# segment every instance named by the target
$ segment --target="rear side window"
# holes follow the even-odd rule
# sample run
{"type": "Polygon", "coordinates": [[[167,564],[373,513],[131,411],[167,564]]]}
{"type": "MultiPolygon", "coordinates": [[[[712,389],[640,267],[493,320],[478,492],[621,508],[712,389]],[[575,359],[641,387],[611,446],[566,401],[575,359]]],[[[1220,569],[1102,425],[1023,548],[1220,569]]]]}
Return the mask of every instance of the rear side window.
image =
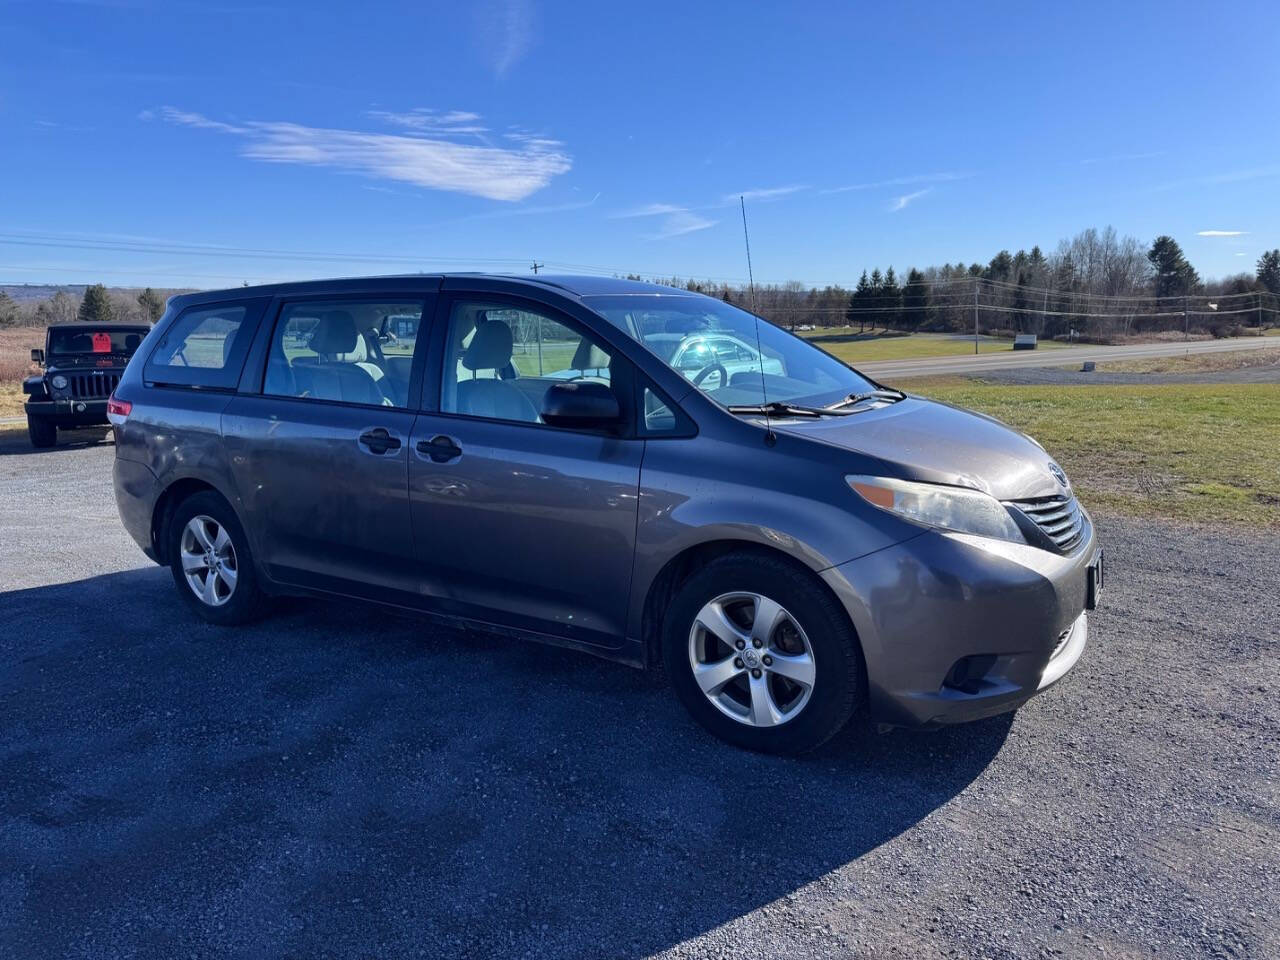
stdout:
{"type": "Polygon", "coordinates": [[[262,301],[243,301],[209,306],[193,307],[183,312],[166,330],[148,359],[143,378],[150,382],[211,388],[232,389],[236,386],[262,306],[262,301]]]}

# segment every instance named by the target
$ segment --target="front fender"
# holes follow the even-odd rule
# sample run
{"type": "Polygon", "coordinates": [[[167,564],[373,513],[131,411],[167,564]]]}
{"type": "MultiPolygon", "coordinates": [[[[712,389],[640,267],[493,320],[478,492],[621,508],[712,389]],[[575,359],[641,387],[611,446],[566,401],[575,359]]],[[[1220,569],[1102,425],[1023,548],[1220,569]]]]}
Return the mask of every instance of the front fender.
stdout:
{"type": "Polygon", "coordinates": [[[24,395],[28,395],[35,399],[48,399],[49,397],[43,374],[24,378],[22,385],[22,391],[24,395]]]}

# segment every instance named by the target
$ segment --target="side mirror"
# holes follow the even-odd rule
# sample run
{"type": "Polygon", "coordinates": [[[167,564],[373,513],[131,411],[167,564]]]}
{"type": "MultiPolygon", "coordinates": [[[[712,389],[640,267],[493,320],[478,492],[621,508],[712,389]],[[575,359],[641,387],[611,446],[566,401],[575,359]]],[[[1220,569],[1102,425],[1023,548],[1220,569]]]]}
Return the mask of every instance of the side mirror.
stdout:
{"type": "Polygon", "coordinates": [[[43,366],[45,357],[43,349],[32,349],[30,354],[32,363],[33,362],[43,366]]]}
{"type": "Polygon", "coordinates": [[[616,398],[609,386],[595,381],[569,381],[550,385],[544,397],[541,414],[543,421],[549,425],[584,428],[597,428],[617,423],[622,415],[616,398]]]}

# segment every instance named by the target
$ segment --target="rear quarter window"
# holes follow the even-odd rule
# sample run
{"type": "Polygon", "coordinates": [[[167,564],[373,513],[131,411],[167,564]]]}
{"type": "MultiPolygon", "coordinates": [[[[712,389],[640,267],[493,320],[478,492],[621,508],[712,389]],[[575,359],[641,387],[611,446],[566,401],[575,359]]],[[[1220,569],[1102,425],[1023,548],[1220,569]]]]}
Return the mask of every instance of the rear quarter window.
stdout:
{"type": "Polygon", "coordinates": [[[197,305],[184,310],[162,333],[144,367],[144,378],[148,383],[222,389],[235,389],[266,300],[258,299],[209,305],[197,305]]]}

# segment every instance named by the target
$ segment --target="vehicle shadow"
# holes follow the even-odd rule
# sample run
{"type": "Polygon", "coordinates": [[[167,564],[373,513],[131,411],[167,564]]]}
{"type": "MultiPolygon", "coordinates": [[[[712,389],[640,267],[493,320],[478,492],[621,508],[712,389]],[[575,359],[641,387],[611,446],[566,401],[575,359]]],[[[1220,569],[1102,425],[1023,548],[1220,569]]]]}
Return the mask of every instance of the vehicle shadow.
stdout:
{"type": "Polygon", "coordinates": [[[15,956],[66,956],[99,944],[114,955],[645,956],[704,933],[797,890],[896,837],[963,790],[999,752],[1011,724],[1006,717],[932,735],[876,735],[861,725],[805,759],[784,759],[744,753],[714,741],[689,721],[664,684],[646,674],[565,651],[439,628],[422,620],[342,601],[294,600],[251,628],[221,629],[198,622],[177,599],[167,570],[148,568],[0,595],[0,702],[7,706],[0,741],[0,939],[15,956]]]}
{"type": "Polygon", "coordinates": [[[30,442],[26,427],[20,424],[5,426],[13,429],[0,429],[0,456],[24,454],[49,455],[71,449],[82,449],[114,442],[110,426],[93,426],[59,431],[56,447],[34,448],[30,442]]]}

